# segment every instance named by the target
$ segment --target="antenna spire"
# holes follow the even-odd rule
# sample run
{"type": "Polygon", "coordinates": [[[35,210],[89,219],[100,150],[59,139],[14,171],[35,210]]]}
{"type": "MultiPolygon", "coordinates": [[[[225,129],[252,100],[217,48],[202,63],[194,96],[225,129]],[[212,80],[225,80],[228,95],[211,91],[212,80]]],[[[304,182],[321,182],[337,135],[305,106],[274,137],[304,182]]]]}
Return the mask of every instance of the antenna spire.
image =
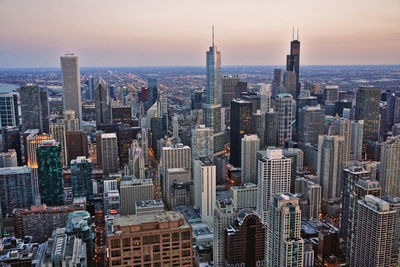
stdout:
{"type": "Polygon", "coordinates": [[[214,48],[214,24],[212,27],[212,45],[214,48]]]}
{"type": "Polygon", "coordinates": [[[292,32],[292,40],[294,40],[294,27],[293,25],[292,32]]]}
{"type": "Polygon", "coordinates": [[[299,27],[297,27],[297,40],[299,40],[299,27]]]}

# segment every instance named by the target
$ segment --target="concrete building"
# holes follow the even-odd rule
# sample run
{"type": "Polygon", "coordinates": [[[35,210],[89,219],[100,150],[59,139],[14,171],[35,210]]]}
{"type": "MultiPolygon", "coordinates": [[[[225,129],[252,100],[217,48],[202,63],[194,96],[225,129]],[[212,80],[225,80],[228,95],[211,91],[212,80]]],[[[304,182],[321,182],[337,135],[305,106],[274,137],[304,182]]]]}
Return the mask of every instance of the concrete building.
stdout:
{"type": "Polygon", "coordinates": [[[296,179],[294,192],[299,196],[299,202],[301,210],[302,218],[307,219],[319,219],[319,214],[321,210],[321,186],[314,181],[305,177],[297,177],[296,179]]]}
{"type": "Polygon", "coordinates": [[[92,169],[92,160],[85,157],[78,157],[74,160],[72,160],[70,165],[71,177],[72,192],[74,197],[87,197],[87,198],[93,194],[92,169]]]}
{"type": "Polygon", "coordinates": [[[80,71],[78,59],[78,56],[72,54],[68,54],[60,57],[61,65],[62,82],[63,92],[63,98],[64,110],[75,110],[75,115],[78,120],[79,130],[82,126],[82,115],[81,98],[80,75],[80,71]]]}
{"type": "Polygon", "coordinates": [[[229,226],[234,220],[237,214],[232,204],[231,200],[220,199],[216,201],[216,206],[214,211],[213,230],[214,228],[213,249],[213,258],[214,266],[219,267],[225,267],[226,248],[226,244],[225,227],[229,226]]]}
{"type": "Polygon", "coordinates": [[[299,110],[298,125],[297,123],[298,141],[303,144],[308,143],[314,145],[318,144],[318,136],[323,134],[323,130],[324,110],[319,106],[306,106],[300,109],[299,110]]]}
{"type": "Polygon", "coordinates": [[[318,180],[322,188],[322,200],[327,201],[340,198],[341,192],[341,172],[343,168],[344,137],[337,135],[333,136],[319,135],[318,154],[318,161],[317,174],[318,180]]]}
{"type": "Polygon", "coordinates": [[[66,146],[67,156],[67,160],[68,164],[74,159],[75,159],[80,156],[88,157],[89,156],[88,145],[88,140],[87,133],[83,131],[76,130],[72,131],[67,131],[66,134],[66,140],[67,148],[66,146]]]}
{"type": "Polygon", "coordinates": [[[117,137],[115,133],[108,133],[104,134],[101,134],[100,139],[99,137],[100,142],[97,146],[97,161],[100,166],[103,170],[105,174],[116,173],[118,172],[119,165],[118,152],[117,137]]]}
{"type": "Polygon", "coordinates": [[[183,214],[172,211],[165,211],[142,215],[122,216],[113,220],[111,228],[107,235],[107,246],[109,253],[109,266],[134,266],[135,264],[142,265],[147,264],[159,266],[193,266],[193,254],[192,229],[186,220],[183,214]],[[126,255],[135,255],[133,258],[126,255]],[[129,248],[129,252],[123,251],[129,248]],[[127,240],[131,241],[128,244],[127,240]]]}
{"type": "Polygon", "coordinates": [[[386,142],[382,143],[381,155],[380,164],[381,162],[380,175],[380,181],[382,186],[383,194],[386,195],[393,194],[400,197],[400,135],[395,137],[389,137],[386,142]]]}
{"type": "Polygon", "coordinates": [[[75,111],[73,110],[64,110],[64,117],[62,120],[62,124],[63,122],[65,126],[65,130],[68,132],[69,131],[78,131],[79,129],[79,120],[75,115],[75,111]]]}
{"type": "Polygon", "coordinates": [[[339,102],[339,87],[335,85],[326,85],[323,91],[323,96],[324,104],[326,105],[335,104],[338,100],[339,102]]]}
{"type": "Polygon", "coordinates": [[[276,111],[278,114],[278,123],[277,127],[278,131],[277,135],[278,139],[278,145],[282,147],[284,140],[288,139],[291,140],[292,138],[292,123],[293,117],[292,104],[293,98],[291,94],[278,94],[276,98],[276,111]]]}
{"type": "MultiPolygon", "coordinates": [[[[168,206],[173,207],[171,206],[176,206],[175,202],[187,203],[186,194],[187,191],[193,193],[193,190],[190,188],[193,186],[193,182],[191,178],[191,171],[186,168],[171,168],[167,170],[165,177],[163,189],[164,198],[168,206]],[[179,200],[176,198],[181,198],[182,196],[183,200],[179,200]]],[[[183,205],[185,204],[180,204],[183,205]]]]}
{"type": "Polygon", "coordinates": [[[163,201],[160,199],[156,200],[148,200],[136,201],[135,204],[135,214],[139,216],[142,215],[154,213],[161,212],[165,210],[165,207],[163,201]]]}
{"type": "Polygon", "coordinates": [[[285,158],[282,154],[282,150],[277,148],[267,148],[267,155],[258,160],[258,179],[257,202],[257,212],[264,224],[268,223],[268,211],[275,195],[281,193],[285,194],[290,192],[291,164],[291,159],[285,158]]]}
{"type": "Polygon", "coordinates": [[[239,76],[235,75],[236,76],[228,75],[227,75],[222,77],[222,97],[221,101],[222,107],[230,107],[231,100],[235,98],[236,96],[236,89],[238,84],[240,80],[239,76]]]}
{"type": "Polygon", "coordinates": [[[246,135],[242,138],[241,147],[242,151],[241,152],[241,161],[242,171],[241,175],[243,179],[241,180],[243,184],[248,183],[257,183],[257,162],[256,153],[260,148],[260,140],[257,135],[246,135]]]}
{"type": "Polygon", "coordinates": [[[365,198],[357,201],[357,205],[355,219],[357,227],[354,228],[354,239],[352,243],[352,250],[350,260],[350,266],[391,266],[391,259],[393,251],[395,227],[396,227],[396,210],[390,207],[390,203],[371,195],[367,195],[365,198]]]}
{"type": "Polygon", "coordinates": [[[243,209],[247,209],[256,210],[257,204],[257,185],[252,183],[246,183],[241,186],[233,186],[229,189],[232,194],[232,203],[236,210],[239,211],[243,209]]]}
{"type": "Polygon", "coordinates": [[[11,214],[15,208],[28,208],[35,203],[34,186],[34,182],[33,175],[31,167],[25,166],[19,167],[8,167],[0,168],[0,202],[2,214],[11,214]]]}
{"type": "Polygon", "coordinates": [[[303,261],[304,241],[300,236],[301,212],[298,199],[296,196],[289,194],[276,194],[268,214],[269,218],[268,222],[265,247],[266,252],[265,259],[265,266],[277,267],[284,266],[303,266],[303,261]]]}
{"type": "Polygon", "coordinates": [[[125,177],[120,184],[121,208],[121,215],[130,215],[135,214],[135,203],[138,201],[153,200],[154,196],[153,183],[151,179],[137,179],[125,177]]]}
{"type": "Polygon", "coordinates": [[[48,93],[46,89],[30,84],[25,85],[27,86],[21,86],[21,91],[20,95],[22,118],[22,130],[25,131],[29,129],[38,129],[42,133],[49,133],[49,112],[48,93]]]}
{"type": "Polygon", "coordinates": [[[257,84],[257,86],[259,89],[258,94],[260,98],[260,110],[263,115],[265,115],[265,113],[269,111],[272,106],[271,103],[271,86],[272,85],[268,84],[260,83],[262,84],[257,84]]]}
{"type": "Polygon", "coordinates": [[[207,157],[211,160],[213,159],[214,151],[213,130],[210,128],[205,127],[205,125],[199,125],[194,129],[192,131],[192,138],[191,142],[192,154],[192,159],[198,159],[207,157]]]}
{"type": "Polygon", "coordinates": [[[200,160],[193,160],[193,170],[194,192],[194,206],[199,209],[203,222],[207,222],[211,224],[213,221],[213,216],[215,207],[216,195],[216,166],[210,161],[206,159],[200,160]]]}

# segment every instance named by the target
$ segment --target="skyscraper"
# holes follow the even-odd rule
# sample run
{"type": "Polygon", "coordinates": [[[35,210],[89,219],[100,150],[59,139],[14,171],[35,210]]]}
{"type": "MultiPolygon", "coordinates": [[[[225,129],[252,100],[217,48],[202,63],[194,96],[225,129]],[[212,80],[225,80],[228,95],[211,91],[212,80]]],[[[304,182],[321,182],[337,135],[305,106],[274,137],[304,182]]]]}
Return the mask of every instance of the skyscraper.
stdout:
{"type": "Polygon", "coordinates": [[[325,105],[334,104],[339,100],[339,87],[337,86],[333,86],[333,85],[331,86],[327,86],[324,88],[323,95],[324,103],[325,105]]]}
{"type": "Polygon", "coordinates": [[[98,126],[102,124],[107,124],[111,122],[111,106],[108,93],[107,86],[105,82],[101,76],[99,76],[95,86],[95,96],[96,118],[96,126],[98,126]]]}
{"type": "Polygon", "coordinates": [[[59,143],[52,140],[44,140],[38,147],[36,152],[37,156],[38,174],[39,193],[40,193],[42,203],[51,206],[58,206],[63,205],[64,201],[63,200],[64,192],[62,174],[62,165],[60,156],[61,150],[59,143]]]}
{"type": "Polygon", "coordinates": [[[360,87],[357,92],[356,96],[356,100],[355,119],[364,121],[363,142],[372,141],[379,141],[379,135],[380,113],[380,99],[381,97],[380,88],[376,87],[360,87]]]}
{"type": "Polygon", "coordinates": [[[12,127],[8,126],[10,127],[3,127],[1,128],[2,140],[2,144],[3,152],[7,152],[9,149],[13,149],[17,152],[17,157],[18,165],[23,165],[22,160],[21,141],[21,137],[20,128],[18,127],[12,127]]]}
{"type": "Polygon", "coordinates": [[[400,197],[400,135],[395,137],[389,137],[386,142],[382,144],[380,161],[381,165],[380,172],[380,180],[382,187],[384,195],[388,195],[393,194],[400,197]]]}
{"type": "Polygon", "coordinates": [[[35,203],[34,192],[34,183],[32,171],[31,167],[25,166],[19,167],[12,167],[0,168],[0,207],[4,215],[5,214],[11,214],[15,208],[29,208],[35,203]]]}
{"type": "Polygon", "coordinates": [[[292,109],[292,103],[293,99],[292,95],[288,94],[278,94],[276,98],[276,111],[278,114],[278,145],[281,147],[286,139],[292,140],[292,122],[293,118],[292,109]]]}
{"type": "Polygon", "coordinates": [[[97,145],[98,149],[97,158],[98,162],[103,170],[105,174],[116,173],[118,172],[119,162],[118,156],[118,152],[117,137],[115,133],[107,133],[105,134],[101,134],[99,141],[101,142],[97,145]]]}
{"type": "Polygon", "coordinates": [[[222,76],[222,97],[221,101],[222,107],[229,107],[231,103],[231,100],[235,99],[236,92],[236,88],[239,82],[239,76],[226,75],[228,76],[222,76]]]}
{"type": "Polygon", "coordinates": [[[244,135],[241,141],[241,162],[242,170],[241,174],[243,179],[241,180],[243,184],[248,183],[257,183],[257,160],[256,153],[260,148],[260,139],[254,134],[252,135],[244,135]]]}
{"type": "Polygon", "coordinates": [[[71,161],[71,160],[75,159],[80,156],[85,156],[85,157],[89,156],[88,149],[88,140],[87,135],[88,134],[83,131],[77,130],[73,130],[75,131],[69,131],[66,133],[67,147],[67,161],[68,165],[71,161]]]}
{"type": "Polygon", "coordinates": [[[198,159],[206,157],[210,159],[213,159],[214,149],[213,134],[213,130],[210,128],[205,127],[205,125],[199,125],[194,129],[192,131],[192,138],[191,142],[192,154],[192,158],[194,159],[198,159]]]}
{"type": "Polygon", "coordinates": [[[71,178],[72,192],[74,197],[84,197],[89,198],[90,195],[93,194],[92,171],[92,160],[82,156],[71,161],[70,168],[71,174],[71,178]]]}
{"type": "Polygon", "coordinates": [[[272,87],[271,96],[274,97],[278,94],[281,86],[282,80],[282,71],[280,67],[275,67],[273,76],[274,75],[272,87]]]}
{"type": "Polygon", "coordinates": [[[293,40],[291,41],[290,50],[290,55],[287,55],[286,70],[286,71],[290,71],[295,72],[296,76],[296,95],[292,95],[296,100],[300,93],[300,88],[299,77],[300,57],[300,41],[298,40],[298,31],[297,33],[297,37],[295,40],[294,37],[294,31],[293,34],[293,40]]]}
{"type": "Polygon", "coordinates": [[[284,73],[283,80],[283,86],[282,90],[284,90],[278,93],[285,93],[293,95],[296,95],[297,85],[296,73],[293,71],[287,71],[284,73]]]}
{"type": "Polygon", "coordinates": [[[268,214],[268,221],[265,248],[266,252],[265,261],[265,266],[277,267],[286,266],[303,266],[303,260],[304,242],[300,235],[301,216],[301,212],[299,204],[299,200],[295,195],[287,194],[276,194],[268,214]]]}
{"type": "Polygon", "coordinates": [[[282,149],[274,148],[268,148],[266,156],[258,160],[258,175],[257,173],[258,180],[257,203],[257,212],[264,224],[268,223],[268,211],[272,202],[274,195],[282,193],[284,194],[290,192],[291,164],[291,159],[283,157],[282,149]]]}
{"type": "Polygon", "coordinates": [[[350,266],[356,267],[373,266],[391,266],[391,260],[394,248],[394,236],[396,225],[396,210],[391,207],[389,203],[382,199],[368,194],[365,198],[357,201],[357,206],[354,221],[355,219],[357,227],[354,228],[354,237],[351,248],[353,249],[350,259],[350,266]]]}
{"type": "Polygon", "coordinates": [[[207,159],[200,160],[193,160],[193,171],[194,193],[194,206],[199,209],[203,222],[207,222],[211,224],[213,221],[213,216],[215,207],[216,195],[216,166],[212,162],[207,159]]]}
{"type": "Polygon", "coordinates": [[[60,123],[56,122],[58,123],[51,123],[50,126],[50,134],[51,138],[52,138],[60,144],[61,150],[61,160],[63,167],[64,167],[68,166],[69,162],[67,162],[67,155],[66,136],[65,125],[64,123],[60,123]]]}
{"type": "Polygon", "coordinates": [[[305,146],[308,143],[314,145],[318,144],[318,136],[324,133],[323,132],[324,110],[319,106],[306,106],[300,109],[299,112],[297,127],[298,133],[298,142],[305,146]]]}
{"type": "Polygon", "coordinates": [[[78,56],[71,54],[67,54],[60,57],[61,65],[62,78],[63,94],[63,98],[64,110],[74,110],[76,118],[78,119],[79,127],[83,126],[82,125],[82,117],[81,96],[80,75],[80,71],[78,59],[78,56]]]}
{"type": "Polygon", "coordinates": [[[239,99],[234,99],[231,103],[231,119],[230,142],[230,163],[236,167],[241,167],[241,140],[245,134],[253,134],[252,123],[252,106],[251,102],[239,99]]]}
{"type": "Polygon", "coordinates": [[[310,220],[314,219],[314,220],[319,218],[319,214],[321,210],[321,186],[317,183],[311,179],[307,177],[300,177],[298,176],[295,181],[295,187],[294,192],[299,196],[300,200],[300,205],[302,214],[302,218],[310,220]]]}
{"type": "Polygon", "coordinates": [[[22,116],[22,125],[23,131],[30,129],[39,129],[40,132],[49,133],[49,113],[48,94],[47,90],[31,84],[27,84],[29,85],[21,86],[21,91],[20,95],[22,116]]]}
{"type": "Polygon", "coordinates": [[[260,99],[260,108],[261,112],[263,115],[270,110],[271,106],[271,85],[269,84],[259,83],[261,84],[257,84],[258,88],[259,88],[258,95],[260,99]]]}
{"type": "Polygon", "coordinates": [[[75,116],[75,111],[73,110],[64,110],[64,118],[62,119],[62,123],[64,123],[66,132],[71,131],[78,131],[79,129],[79,122],[77,118],[75,116]]]}
{"type": "Polygon", "coordinates": [[[18,94],[16,93],[0,93],[0,128],[10,126],[18,126],[19,124],[18,98],[18,94]]]}
{"type": "Polygon", "coordinates": [[[275,113],[273,109],[270,109],[265,115],[265,147],[272,146],[278,146],[278,114],[276,111],[275,113]]]}
{"type": "Polygon", "coordinates": [[[341,174],[343,167],[344,137],[336,135],[332,136],[320,135],[318,145],[318,162],[317,173],[318,179],[322,188],[322,197],[323,201],[327,201],[340,198],[341,194],[341,174]]]}
{"type": "Polygon", "coordinates": [[[214,230],[213,247],[213,256],[214,266],[219,267],[224,267],[225,265],[226,239],[225,232],[225,227],[232,223],[236,215],[233,205],[231,200],[221,199],[217,199],[215,208],[214,213],[213,225],[214,230]]]}
{"type": "Polygon", "coordinates": [[[150,200],[154,199],[153,183],[151,179],[135,179],[127,177],[122,180],[120,185],[121,209],[121,215],[131,215],[135,214],[135,202],[139,201],[150,200]]]}
{"type": "Polygon", "coordinates": [[[148,79],[147,104],[147,109],[151,107],[158,99],[158,83],[157,78],[153,77],[152,77],[148,79]]]}

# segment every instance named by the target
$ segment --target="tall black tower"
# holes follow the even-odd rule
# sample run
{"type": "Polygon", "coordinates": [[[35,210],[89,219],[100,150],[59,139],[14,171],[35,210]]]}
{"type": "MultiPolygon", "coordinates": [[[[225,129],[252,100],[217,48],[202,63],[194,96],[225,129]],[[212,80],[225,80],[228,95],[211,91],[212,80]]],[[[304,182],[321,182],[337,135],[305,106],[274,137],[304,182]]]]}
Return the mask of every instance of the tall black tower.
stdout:
{"type": "Polygon", "coordinates": [[[292,71],[296,73],[296,95],[292,97],[296,100],[300,93],[300,91],[299,75],[300,57],[300,47],[299,34],[297,29],[297,37],[295,40],[294,35],[294,28],[293,30],[293,40],[291,41],[290,50],[290,55],[287,55],[286,70],[287,71],[292,71]]]}

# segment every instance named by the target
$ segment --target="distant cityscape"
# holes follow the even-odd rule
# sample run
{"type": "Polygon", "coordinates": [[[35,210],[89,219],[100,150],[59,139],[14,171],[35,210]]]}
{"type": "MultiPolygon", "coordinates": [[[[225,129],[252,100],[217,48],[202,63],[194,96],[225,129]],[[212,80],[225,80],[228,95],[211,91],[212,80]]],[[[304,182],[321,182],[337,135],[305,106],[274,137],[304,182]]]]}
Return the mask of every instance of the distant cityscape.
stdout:
{"type": "Polygon", "coordinates": [[[0,266],[225,266],[294,266],[298,267],[325,266],[400,266],[400,65],[338,66],[301,66],[300,40],[294,35],[288,46],[288,56],[282,59],[282,66],[222,66],[223,56],[214,43],[214,27],[212,41],[206,53],[205,67],[180,67],[80,68],[79,55],[71,53],[60,56],[60,69],[0,69],[0,119],[1,135],[0,150],[0,266]]]}

